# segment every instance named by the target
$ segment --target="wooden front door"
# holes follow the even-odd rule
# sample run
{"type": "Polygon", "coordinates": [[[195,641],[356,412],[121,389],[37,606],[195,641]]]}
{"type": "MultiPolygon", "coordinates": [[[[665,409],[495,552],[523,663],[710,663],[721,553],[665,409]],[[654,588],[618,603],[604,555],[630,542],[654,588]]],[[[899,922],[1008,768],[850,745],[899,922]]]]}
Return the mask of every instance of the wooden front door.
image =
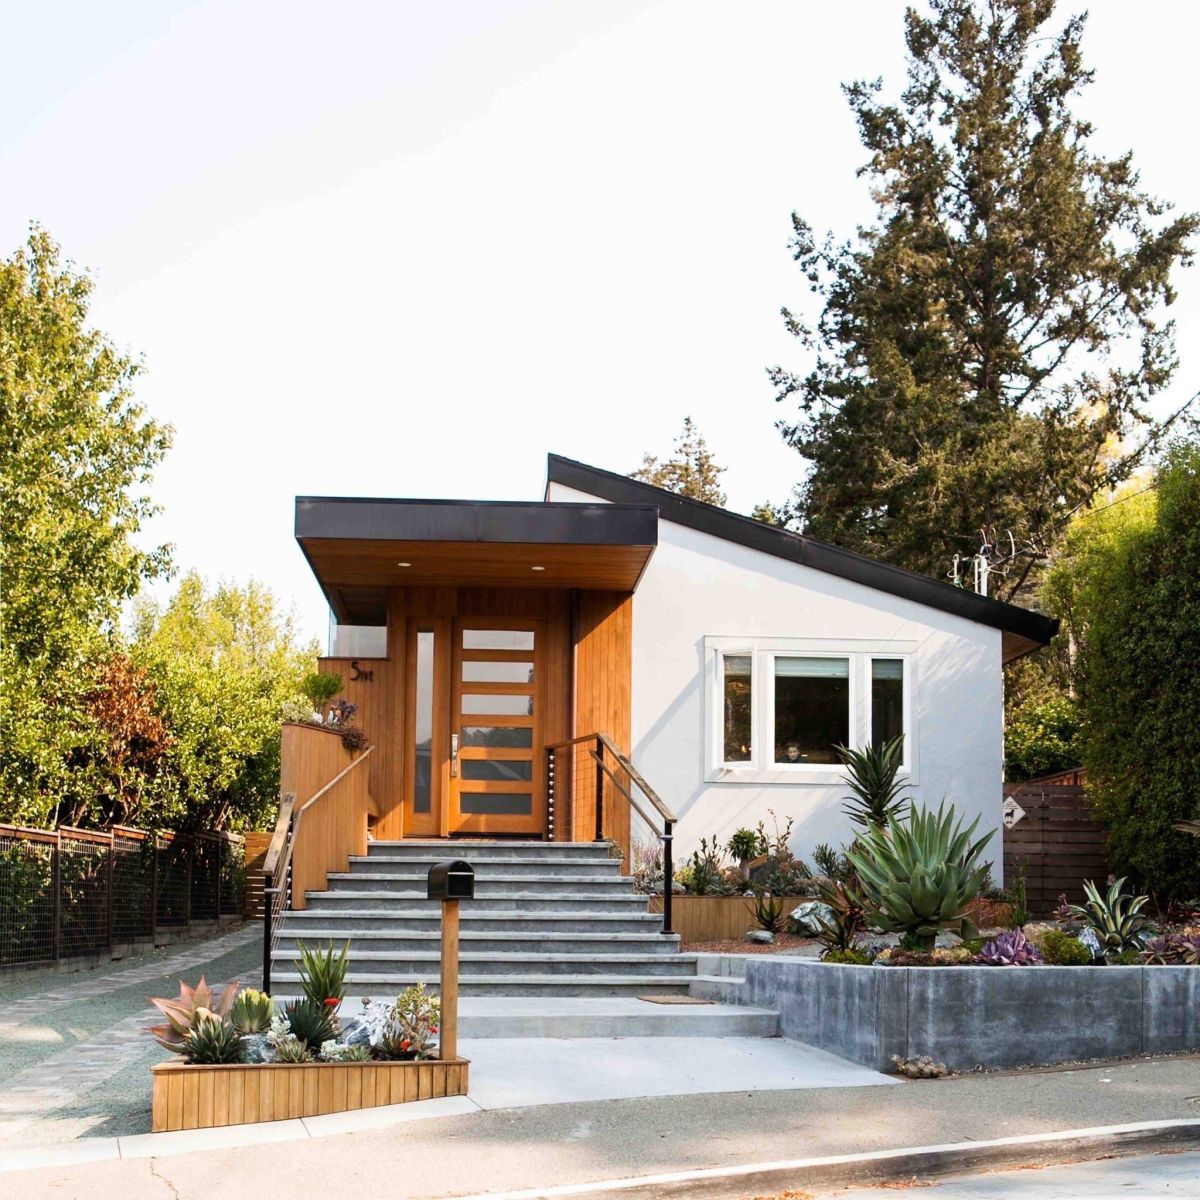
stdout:
{"type": "Polygon", "coordinates": [[[542,715],[545,680],[544,625],[540,621],[503,618],[458,618],[454,622],[450,696],[450,763],[447,816],[449,833],[545,835],[546,831],[545,763],[542,715]]]}
{"type": "Polygon", "coordinates": [[[546,683],[546,626],[542,620],[488,617],[411,619],[407,631],[405,708],[403,820],[404,837],[433,837],[459,834],[544,836],[547,831],[544,735],[542,730],[546,683]]]}

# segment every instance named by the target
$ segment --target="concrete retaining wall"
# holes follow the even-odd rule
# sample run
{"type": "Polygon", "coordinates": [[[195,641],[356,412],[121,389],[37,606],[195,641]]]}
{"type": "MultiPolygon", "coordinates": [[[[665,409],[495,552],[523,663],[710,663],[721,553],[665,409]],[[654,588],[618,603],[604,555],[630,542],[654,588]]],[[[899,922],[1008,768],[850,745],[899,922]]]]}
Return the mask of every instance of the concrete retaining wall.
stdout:
{"type": "Polygon", "coordinates": [[[1080,1060],[1200,1049],[1200,969],[1193,967],[1052,967],[1021,968],[951,967],[926,968],[856,967],[777,957],[746,957],[746,977],[737,1002],[780,1011],[782,1036],[799,1040],[877,1069],[890,1069],[892,1054],[907,1058],[927,1054],[956,1070],[1050,1064],[1080,1060]]]}

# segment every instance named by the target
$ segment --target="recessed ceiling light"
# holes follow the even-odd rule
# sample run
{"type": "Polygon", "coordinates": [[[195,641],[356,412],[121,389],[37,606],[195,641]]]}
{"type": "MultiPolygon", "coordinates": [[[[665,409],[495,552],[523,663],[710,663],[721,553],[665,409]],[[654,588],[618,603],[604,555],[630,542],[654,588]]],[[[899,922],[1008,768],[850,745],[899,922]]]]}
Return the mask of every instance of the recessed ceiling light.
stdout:
{"type": "Polygon", "coordinates": [[[544,571],[546,568],[543,566],[532,566],[530,570],[537,571],[544,571]]]}
{"type": "Polygon", "coordinates": [[[405,561],[401,561],[397,563],[397,566],[406,568],[412,566],[411,562],[405,561]]]}

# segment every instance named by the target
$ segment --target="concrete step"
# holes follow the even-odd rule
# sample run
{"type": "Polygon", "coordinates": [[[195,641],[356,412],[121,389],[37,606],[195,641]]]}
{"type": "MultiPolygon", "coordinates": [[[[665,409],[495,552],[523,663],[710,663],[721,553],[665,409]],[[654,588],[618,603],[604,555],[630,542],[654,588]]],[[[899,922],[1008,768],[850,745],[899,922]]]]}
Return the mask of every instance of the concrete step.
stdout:
{"type": "Polygon", "coordinates": [[[461,858],[474,863],[491,859],[513,856],[538,858],[547,861],[620,861],[620,857],[614,857],[607,842],[557,843],[553,842],[512,840],[481,842],[454,839],[450,840],[434,840],[372,841],[368,843],[368,856],[392,857],[423,860],[431,863],[452,858],[461,858]]]}
{"type": "MultiPolygon", "coordinates": [[[[595,879],[621,879],[621,861],[610,858],[558,860],[541,857],[507,855],[476,860],[471,864],[476,872],[476,880],[496,878],[529,878],[552,880],[565,877],[595,879]]],[[[427,878],[429,868],[437,861],[381,854],[353,857],[349,860],[349,873],[354,876],[374,875],[387,876],[397,874],[409,878],[427,878]]]]}
{"type": "MultiPolygon", "coordinates": [[[[688,995],[689,979],[685,976],[590,975],[501,975],[460,976],[460,993],[467,995],[492,996],[630,996],[666,994],[688,995]]],[[[441,985],[438,973],[394,973],[363,976],[352,970],[347,977],[348,993],[360,996],[378,996],[397,992],[418,982],[435,991],[441,985]]],[[[301,994],[299,973],[290,971],[272,972],[272,995],[277,999],[290,999],[301,994]]]]}
{"type": "Polygon", "coordinates": [[[744,978],[735,976],[697,974],[692,977],[689,994],[694,997],[727,1004],[736,1004],[745,982],[744,978]]]}
{"type": "MultiPolygon", "coordinates": [[[[531,935],[589,934],[604,935],[627,934],[653,934],[662,930],[662,915],[637,910],[608,912],[569,911],[531,911],[508,907],[479,912],[472,902],[462,906],[460,927],[464,937],[471,933],[483,936],[512,933],[531,935]]],[[[390,910],[373,907],[292,910],[285,915],[281,928],[302,937],[359,937],[371,932],[403,937],[410,933],[427,932],[440,936],[441,914],[438,905],[427,904],[390,910]]],[[[658,937],[668,940],[660,931],[658,937]]]]}
{"type": "MultiPolygon", "coordinates": [[[[464,930],[459,938],[462,953],[550,953],[645,954],[659,957],[677,955],[680,943],[679,936],[658,933],[572,932],[541,932],[530,930],[488,933],[477,933],[464,930]]],[[[387,929],[353,931],[351,952],[356,959],[361,952],[382,952],[400,954],[441,949],[440,930],[395,932],[387,929]]],[[[351,936],[348,931],[291,925],[286,918],[275,942],[279,951],[298,951],[300,941],[311,947],[333,942],[335,946],[351,936]]]]}
{"type": "MultiPolygon", "coordinates": [[[[586,976],[617,975],[691,978],[695,976],[695,957],[687,955],[567,953],[506,953],[465,951],[459,954],[459,971],[461,980],[478,976],[586,976]]],[[[439,974],[440,951],[435,949],[403,953],[364,949],[351,945],[349,977],[363,979],[377,976],[439,974]]],[[[273,970],[298,969],[299,950],[279,948],[273,955],[273,970]]]]}
{"type": "MultiPolygon", "coordinates": [[[[475,898],[511,895],[516,896],[530,895],[625,894],[637,895],[632,890],[633,880],[618,874],[595,876],[573,874],[550,877],[482,873],[475,878],[475,898]]],[[[412,891],[424,896],[427,891],[427,872],[373,870],[369,872],[330,872],[327,877],[330,890],[340,891],[342,887],[362,891],[412,891]]]]}
{"type": "MultiPolygon", "coordinates": [[[[463,903],[460,910],[463,918],[478,912],[512,911],[515,907],[524,912],[569,912],[573,913],[646,912],[647,896],[613,891],[598,894],[590,890],[563,895],[516,892],[480,896],[463,903]]],[[[344,884],[332,890],[307,894],[307,903],[310,910],[325,912],[340,909],[361,909],[369,907],[381,913],[410,913],[429,905],[425,891],[364,889],[358,886],[348,886],[344,884]]]]}

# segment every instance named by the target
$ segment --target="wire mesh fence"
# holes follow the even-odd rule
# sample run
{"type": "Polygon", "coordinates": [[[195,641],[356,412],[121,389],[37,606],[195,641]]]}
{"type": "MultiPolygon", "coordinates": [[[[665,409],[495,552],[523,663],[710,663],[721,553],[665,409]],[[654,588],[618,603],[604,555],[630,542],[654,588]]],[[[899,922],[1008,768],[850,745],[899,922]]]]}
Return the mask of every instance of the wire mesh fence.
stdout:
{"type": "Polygon", "coordinates": [[[119,827],[103,832],[61,827],[53,832],[0,825],[0,967],[44,964],[111,951],[116,946],[144,940],[157,940],[160,931],[184,929],[192,922],[216,922],[241,916],[244,875],[244,839],[232,834],[177,835],[119,827]]]}

